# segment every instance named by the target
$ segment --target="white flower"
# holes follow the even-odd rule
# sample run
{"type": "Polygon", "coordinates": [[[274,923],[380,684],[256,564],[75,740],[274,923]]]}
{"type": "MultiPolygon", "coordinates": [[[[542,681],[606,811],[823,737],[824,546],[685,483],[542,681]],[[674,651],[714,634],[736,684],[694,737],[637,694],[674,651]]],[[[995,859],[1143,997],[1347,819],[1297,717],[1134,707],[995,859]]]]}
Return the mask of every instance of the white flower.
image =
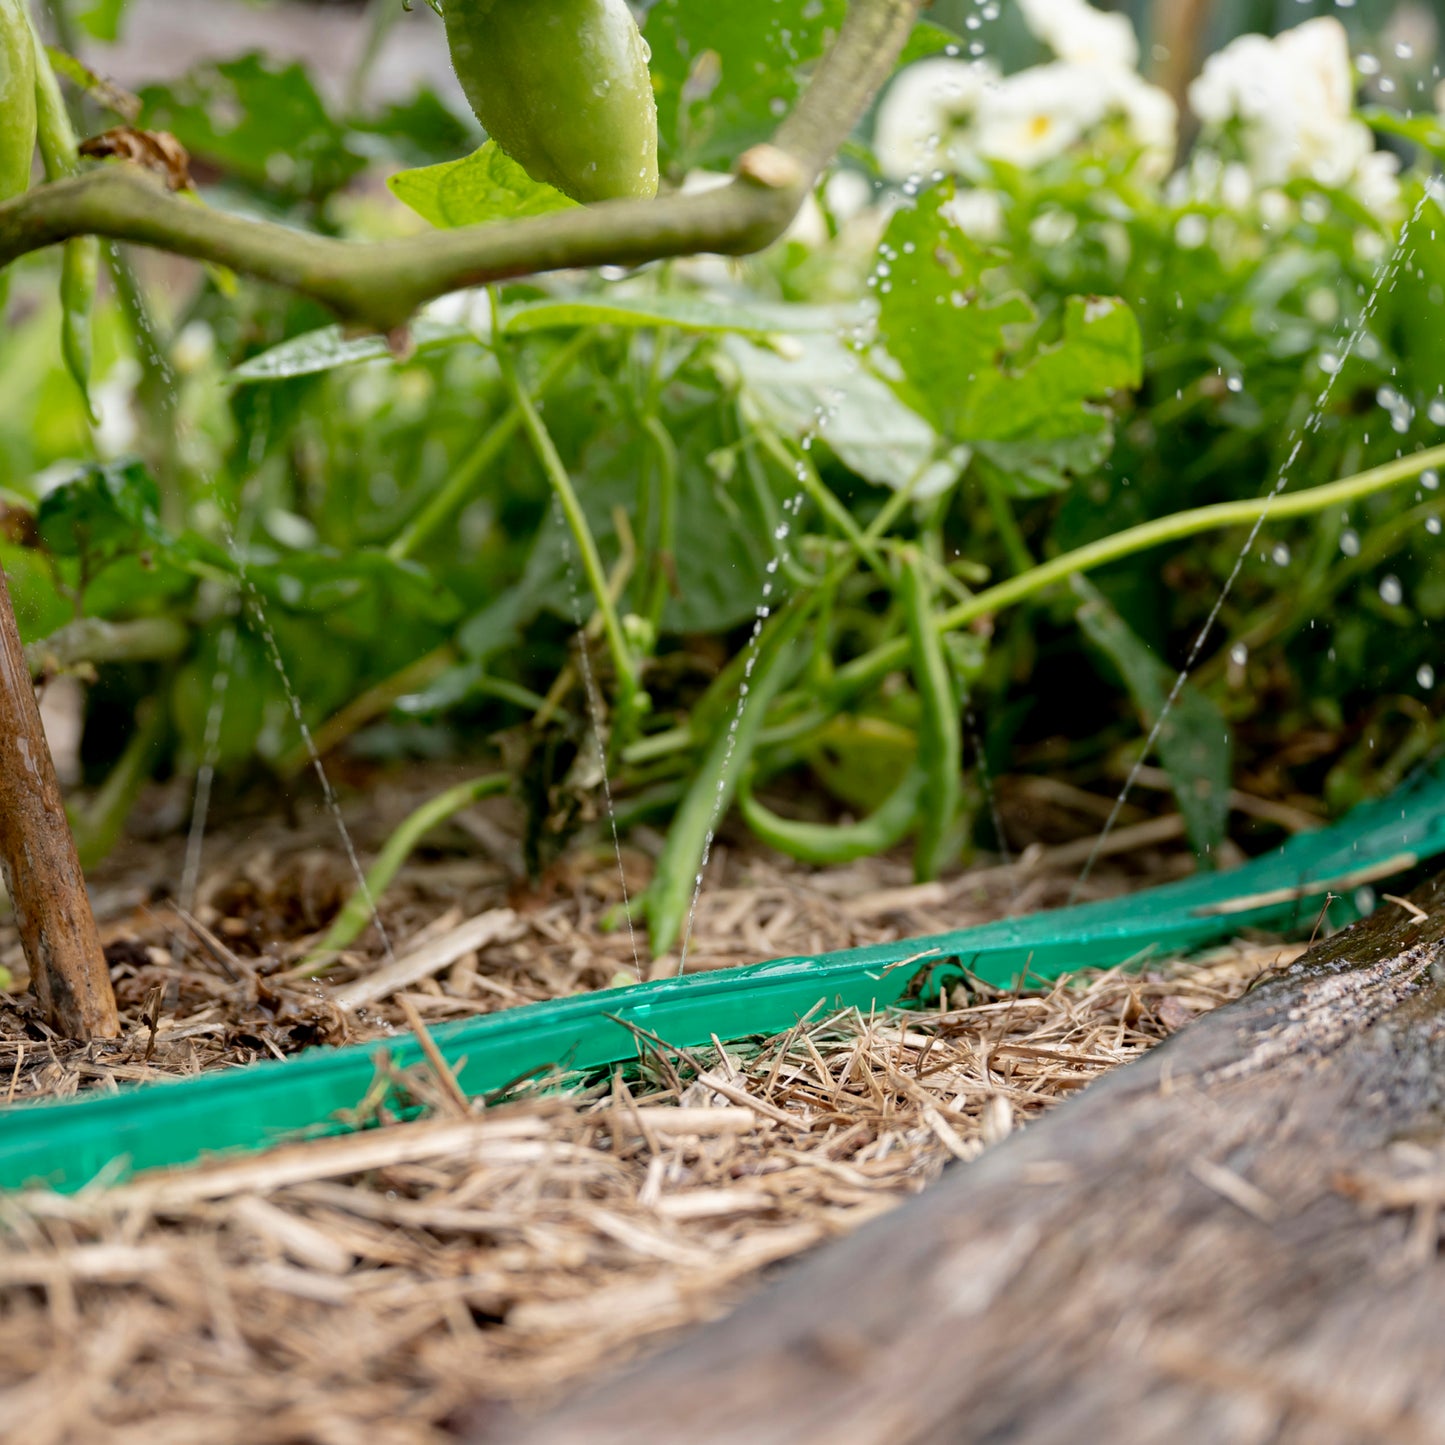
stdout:
{"type": "Polygon", "coordinates": [[[1178,109],[1174,100],[1166,91],[1143,80],[1132,70],[1121,69],[1106,73],[1110,90],[1110,109],[1121,114],[1131,135],[1143,152],[1145,169],[1156,179],[1162,179],[1174,163],[1178,130],[1178,109]]]}
{"type": "Polygon", "coordinates": [[[863,175],[853,170],[837,170],[827,178],[823,191],[825,207],[836,223],[843,225],[864,210],[874,199],[873,187],[863,175]]]}
{"type": "Polygon", "coordinates": [[[816,249],[826,244],[829,238],[827,221],[822,207],[814,195],[810,193],[804,199],[796,215],[781,238],[785,242],[798,243],[810,249],[816,249]]]}
{"type": "Polygon", "coordinates": [[[1094,9],[1084,0],[1019,0],[1019,7],[1026,23],[1035,36],[1049,46],[1060,59],[1079,64],[1102,66],[1133,71],[1140,59],[1137,38],[1128,17],[1118,13],[1104,13],[1094,9]]]}
{"type": "Polygon", "coordinates": [[[1220,188],[1220,196],[1225,206],[1233,210],[1243,210],[1249,205],[1254,193],[1253,179],[1249,170],[1244,164],[1233,162],[1226,165],[1222,173],[1220,188]]]}
{"type": "Polygon", "coordinates": [[[138,431],[134,408],[135,391],[141,378],[140,364],[129,358],[122,358],[116,361],[103,380],[90,388],[90,399],[99,419],[93,431],[93,440],[97,454],[103,459],[113,459],[131,450],[136,442],[138,431]]]}
{"type": "Polygon", "coordinates": [[[879,108],[874,138],[875,153],[883,173],[895,181],[926,174],[938,169],[956,170],[961,156],[960,146],[985,92],[998,81],[998,72],[990,65],[937,56],[909,67],[892,83],[879,108]]]}
{"type": "Polygon", "coordinates": [[[1105,117],[1109,95],[1097,74],[1084,67],[1058,62],[1022,70],[982,96],[977,119],[977,149],[983,155],[1025,168],[1040,165],[1065,151],[1105,117]]]}
{"type": "Polygon", "coordinates": [[[995,191],[984,189],[966,189],[960,191],[940,208],[940,214],[952,222],[965,234],[974,240],[986,243],[999,239],[1004,229],[1004,213],[1001,198],[995,191]]]}
{"type": "Polygon", "coordinates": [[[1330,187],[1353,186],[1362,202],[1389,212],[1399,202],[1390,161],[1376,158],[1372,132],[1353,115],[1353,82],[1347,34],[1342,24],[1330,16],[1304,22],[1272,39],[1259,35],[1243,35],[1210,58],[1189,90],[1190,106],[1208,134],[1235,127],[1241,157],[1256,188],[1273,187],[1299,177],[1330,187]]]}
{"type": "Polygon", "coordinates": [[[1119,116],[1149,158],[1149,168],[1162,175],[1174,155],[1177,114],[1172,99],[1161,90],[1142,81],[1133,71],[1059,61],[1018,72],[984,95],[978,108],[977,147],[981,154],[1023,167],[1038,165],[1060,154],[1111,116],[1119,116]]]}
{"type": "Polygon", "coordinates": [[[1389,216],[1398,210],[1400,202],[1400,190],[1398,175],[1400,164],[1399,157],[1389,151],[1377,150],[1363,157],[1356,171],[1353,186],[1354,193],[1366,209],[1377,216],[1389,216]]]}
{"type": "Polygon", "coordinates": [[[204,320],[194,319],[184,326],[173,340],[171,348],[171,360],[176,370],[183,374],[192,374],[199,371],[210,361],[215,351],[215,336],[210,326],[204,320]]]}

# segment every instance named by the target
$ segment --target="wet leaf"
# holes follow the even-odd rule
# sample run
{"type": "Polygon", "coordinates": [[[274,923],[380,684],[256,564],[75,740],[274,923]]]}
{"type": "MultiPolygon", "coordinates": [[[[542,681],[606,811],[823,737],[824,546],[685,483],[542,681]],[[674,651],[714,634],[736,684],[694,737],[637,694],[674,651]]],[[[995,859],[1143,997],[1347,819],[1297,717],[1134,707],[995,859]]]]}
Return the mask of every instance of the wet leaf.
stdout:
{"type": "Polygon", "coordinates": [[[488,141],[468,157],[395,174],[388,179],[388,187],[397,198],[436,227],[449,228],[539,216],[576,207],[577,203],[550,185],[535,180],[492,141],[488,141]]]}
{"type": "MultiPolygon", "coordinates": [[[[1205,867],[1213,867],[1217,850],[1226,835],[1231,777],[1232,740],[1228,724],[1212,702],[1186,681],[1178,693],[1156,740],[1160,763],[1169,775],[1190,840],[1205,867]]],[[[1089,581],[1075,576],[1072,583],[1080,602],[1076,617],[1085,636],[1113,664],[1125,684],[1146,728],[1154,728],[1175,683],[1176,674],[1133,632],[1089,581]]]]}

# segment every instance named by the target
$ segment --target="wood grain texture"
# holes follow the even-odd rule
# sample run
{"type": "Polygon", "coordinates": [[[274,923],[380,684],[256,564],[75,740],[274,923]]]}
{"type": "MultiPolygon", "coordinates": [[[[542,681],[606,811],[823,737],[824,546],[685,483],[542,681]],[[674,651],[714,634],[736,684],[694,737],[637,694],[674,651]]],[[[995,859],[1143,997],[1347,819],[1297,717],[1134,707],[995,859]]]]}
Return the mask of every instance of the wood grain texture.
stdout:
{"type": "Polygon", "coordinates": [[[49,1021],[65,1038],[83,1039],[116,1037],[120,1027],[109,975],[47,743],[4,576],[0,568],[0,870],[13,905],[34,988],[49,1021]]]}
{"type": "Polygon", "coordinates": [[[1099,1084],[895,1211],[794,1266],[730,1316],[611,1383],[529,1423],[479,1410],[470,1438],[519,1445],[598,1445],[660,1438],[710,1445],[881,1445],[885,1442],[1300,1442],[1445,1442],[1445,1268],[1431,1199],[1445,1203],[1445,879],[1413,896],[1425,920],[1394,904],[1307,953],[1299,962],[1099,1084]]]}

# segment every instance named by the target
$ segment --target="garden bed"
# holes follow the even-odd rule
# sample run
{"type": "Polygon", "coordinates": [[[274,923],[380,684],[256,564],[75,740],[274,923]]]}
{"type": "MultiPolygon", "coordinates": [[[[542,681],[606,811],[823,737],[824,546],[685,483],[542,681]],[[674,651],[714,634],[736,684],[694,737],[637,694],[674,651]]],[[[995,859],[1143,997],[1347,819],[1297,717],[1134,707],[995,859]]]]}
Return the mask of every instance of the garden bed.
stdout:
{"type": "MultiPolygon", "coordinates": [[[[148,810],[158,836],[131,840],[96,872],[92,889],[124,1025],[119,1041],[76,1044],[53,1035],[27,992],[24,959],[14,929],[0,924],[0,964],[12,973],[13,991],[0,996],[0,1086],[8,1103],[239,1066],[311,1047],[382,1040],[409,1025],[408,1008],[432,1024],[677,972],[677,953],[652,962],[617,914],[623,886],[611,841],[572,851],[534,885],[522,875],[519,814],[503,799],[479,804],[433,835],[380,902],[392,959],[372,928],[320,978],[300,976],[297,969],[355,884],[333,817],[318,798],[293,799],[290,814],[232,818],[208,835],[193,909],[177,908],[183,851],[181,838],[163,832],[167,800],[157,794],[148,810]]],[[[907,860],[884,856],[830,871],[806,868],[725,835],[711,860],[686,958],[687,973],[937,933],[1066,903],[1088,837],[1052,846],[1032,842],[1016,862],[984,861],[949,880],[915,886],[907,860]]],[[[363,856],[372,856],[412,807],[456,779],[451,771],[431,768],[356,778],[344,810],[348,828],[363,856]]],[[[1160,846],[1116,836],[1125,847],[1096,872],[1079,897],[1100,897],[1178,876],[1192,865],[1164,819],[1160,846]]],[[[1020,785],[1009,810],[1014,836],[1066,837],[1091,826],[1088,797],[1042,800],[1020,785]]],[[[646,885],[653,864],[635,841],[620,855],[632,896],[646,885]]]]}
{"type": "Polygon", "coordinates": [[[0,1389],[31,1440],[208,1441],[444,1440],[450,1415],[480,1398],[531,1409],[554,1401],[575,1382],[613,1369],[686,1326],[726,1311],[769,1266],[860,1225],[926,1186],[951,1159],[967,1159],[1213,1005],[1230,999],[1294,949],[1241,945],[1202,963],[1083,977],[1038,993],[959,989],[943,1009],[914,1016],[820,1018],[754,1050],[662,1051],[640,1072],[463,1116],[436,1076],[412,1075],[413,1094],[434,1104],[427,1118],[68,1196],[38,1193],[7,1198],[0,1275],[0,1389]]]}
{"type": "MultiPolygon", "coordinates": [[[[532,1410],[735,1303],[770,1266],[857,1227],[926,1186],[951,1159],[969,1159],[1298,951],[1244,941],[1203,961],[1079,976],[1069,983],[1005,993],[974,982],[908,1015],[814,1017],[760,1047],[729,1045],[683,1053],[658,1047],[627,1073],[520,1091],[484,1113],[464,1111],[446,1074],[418,1068],[395,1079],[424,1109],[420,1119],[233,1159],[68,1197],[39,1192],[8,1197],[0,1253],[0,1391],[35,1440],[273,1440],[441,1441],[455,1412],[489,1399],[501,1410],[532,1410]]],[[[337,1002],[387,965],[374,936],[323,981],[289,976],[350,882],[325,810],[220,829],[189,921],[165,898],[178,861],[176,840],[134,844],[97,879],[97,896],[126,1026],[116,1044],[73,1045],[48,1036],[26,997],[11,995],[0,1016],[0,1063],[13,1101],[241,1065],[315,1044],[383,1040],[416,1016],[429,1023],[604,986],[635,974],[627,930],[598,928],[621,891],[609,848],[573,853],[535,888],[517,880],[508,812],[488,805],[410,865],[386,901],[384,917],[398,958],[446,957],[448,939],[490,916],[495,936],[356,1010],[337,1002]]],[[[987,862],[942,883],[912,886],[906,864],[886,858],[823,873],[722,846],[699,907],[688,971],[932,932],[1066,901],[1072,854],[1035,846],[1021,862],[987,862]]],[[[347,813],[364,851],[384,835],[433,777],[371,789],[347,813]]],[[[1095,896],[1178,871],[1169,852],[1137,850],[1091,885],[1095,896]]],[[[646,881],[646,851],[623,852],[632,887],[646,881]]]]}

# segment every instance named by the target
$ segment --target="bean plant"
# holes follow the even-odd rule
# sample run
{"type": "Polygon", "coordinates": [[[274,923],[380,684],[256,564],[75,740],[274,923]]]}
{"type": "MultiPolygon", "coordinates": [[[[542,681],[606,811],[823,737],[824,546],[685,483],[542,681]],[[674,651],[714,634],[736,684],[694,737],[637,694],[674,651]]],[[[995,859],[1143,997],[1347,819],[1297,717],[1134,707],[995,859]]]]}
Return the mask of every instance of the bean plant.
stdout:
{"type": "MultiPolygon", "coordinates": [[[[1189,121],[1143,73],[1132,23],[1074,0],[1021,0],[1000,23],[1026,30],[1025,60],[1004,74],[967,5],[916,23],[897,68],[773,246],[741,259],[678,250],[569,269],[522,265],[412,306],[245,266],[247,245],[171,244],[203,266],[133,247],[135,225],[105,220],[101,298],[86,306],[92,238],[22,255],[0,207],[0,261],[14,257],[0,364],[1,552],[35,673],[79,672],[90,697],[75,825],[85,859],[98,858],[148,778],[218,769],[224,790],[302,776],[315,749],[384,760],[473,757],[479,780],[428,806],[424,827],[489,791],[509,790],[524,809],[529,867],[606,828],[603,778],[622,831],[648,821],[667,839],[639,909],[658,954],[678,947],[712,834],[729,814],[771,849],[822,864],[907,845],[922,879],[996,846],[983,781],[1004,771],[1044,771],[1110,797],[1148,739],[1204,867],[1229,837],[1231,786],[1340,808],[1384,788],[1435,745],[1435,627],[1445,615],[1436,447],[1445,421],[1445,246],[1432,179],[1445,131],[1411,61],[1400,59],[1392,108],[1331,18],[1236,41],[1210,58],[1189,91],[1189,121]]],[[[241,54],[125,96],[57,49],[46,52],[81,134],[163,135],[188,164],[202,227],[236,212],[373,247],[529,219],[538,229],[577,208],[482,135],[458,98],[424,89],[385,108],[327,99],[301,65],[241,54]]],[[[638,8],[650,57],[663,197],[704,197],[740,163],[747,178],[840,29],[844,0],[658,1],[638,8]]],[[[123,6],[59,7],[62,43],[104,68],[94,31],[123,21],[123,6]]],[[[318,969],[368,921],[354,905],[317,951],[318,969]]],[[[424,826],[379,860],[378,889],[424,826]]],[[[135,164],[63,157],[46,171],[135,164]]],[[[377,46],[398,12],[372,7],[377,46]]],[[[1256,822],[1248,846],[1279,837],[1256,822]]]]}

